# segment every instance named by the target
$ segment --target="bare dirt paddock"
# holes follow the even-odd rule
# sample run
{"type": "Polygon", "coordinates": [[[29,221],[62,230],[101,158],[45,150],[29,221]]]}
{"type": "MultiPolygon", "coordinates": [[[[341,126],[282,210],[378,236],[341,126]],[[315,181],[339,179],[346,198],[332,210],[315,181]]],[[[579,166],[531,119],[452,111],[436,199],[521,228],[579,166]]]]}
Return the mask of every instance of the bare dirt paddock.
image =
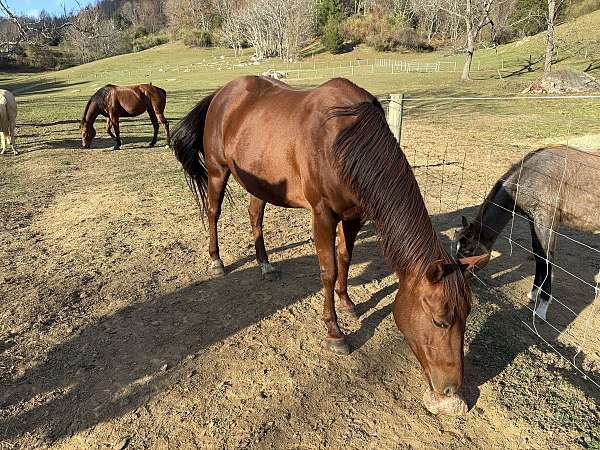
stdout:
{"type": "MultiPolygon", "coordinates": [[[[123,126],[124,150],[105,151],[109,141],[100,138],[91,151],[78,150],[77,123],[58,123],[45,127],[25,125],[20,128],[20,156],[0,158],[0,449],[25,448],[307,448],[390,449],[431,448],[599,448],[599,390],[523,326],[530,320],[525,294],[532,280],[533,262],[501,243],[502,256],[485,277],[514,295],[506,298],[475,282],[473,308],[467,330],[465,395],[473,407],[465,417],[434,417],[421,406],[425,386],[417,363],[390,317],[396,281],[383,262],[370,224],[360,233],[350,274],[350,294],[361,312],[360,321],[343,320],[353,351],[348,357],[333,356],[324,347],[321,320],[322,295],[308,212],[267,207],[264,236],[273,262],[283,272],[279,281],[263,281],[255,261],[245,194],[233,185],[234,204],[225,206],[220,225],[221,249],[228,275],[211,281],[208,275],[207,237],[176,160],[168,149],[144,149],[150,127],[145,121],[130,121],[123,126]]],[[[435,115],[424,105],[407,110],[403,142],[414,165],[426,158],[427,147],[447,161],[459,161],[468,149],[466,164],[446,165],[445,180],[460,181],[461,191],[435,181],[443,172],[415,169],[437,229],[447,234],[463,214],[472,217],[489,184],[541,138],[556,120],[531,111],[527,122],[504,108],[467,110],[468,106],[436,107],[435,115]],[[521,123],[524,140],[501,132],[521,123]]],[[[558,306],[548,313],[559,334],[541,324],[539,332],[567,354],[571,345],[561,337],[567,329],[578,339],[589,333],[576,364],[598,380],[600,323],[592,308],[593,295],[569,278],[557,274],[556,295],[570,301],[576,317],[566,317],[558,306]]],[[[558,249],[559,260],[589,280],[598,263],[565,246],[558,249]]],[[[517,223],[515,237],[527,242],[527,228],[517,223]]],[[[577,236],[596,247],[598,236],[577,236]]]]}

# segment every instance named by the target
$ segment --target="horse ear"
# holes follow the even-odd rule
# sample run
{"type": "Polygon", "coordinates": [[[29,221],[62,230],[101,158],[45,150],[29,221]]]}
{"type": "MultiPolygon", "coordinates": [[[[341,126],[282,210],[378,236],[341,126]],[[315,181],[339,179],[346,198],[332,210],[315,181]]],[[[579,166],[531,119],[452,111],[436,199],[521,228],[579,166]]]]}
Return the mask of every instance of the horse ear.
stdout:
{"type": "Polygon", "coordinates": [[[433,262],[429,265],[426,271],[426,277],[428,281],[432,284],[438,283],[445,275],[445,266],[444,261],[440,259],[433,262]]]}
{"type": "Polygon", "coordinates": [[[461,219],[463,227],[467,227],[469,224],[467,219],[464,215],[460,217],[462,218],[461,219]]]}
{"type": "Polygon", "coordinates": [[[485,253],[485,254],[467,257],[461,258],[459,260],[460,266],[462,271],[464,272],[466,271],[473,272],[484,267],[489,261],[492,253],[485,253]]]}

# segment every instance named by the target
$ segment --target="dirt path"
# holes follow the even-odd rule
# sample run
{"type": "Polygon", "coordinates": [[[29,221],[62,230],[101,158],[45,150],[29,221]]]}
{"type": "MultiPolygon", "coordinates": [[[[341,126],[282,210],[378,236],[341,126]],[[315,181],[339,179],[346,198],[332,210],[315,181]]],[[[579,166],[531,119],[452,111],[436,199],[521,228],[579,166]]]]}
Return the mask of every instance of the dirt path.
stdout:
{"type": "Polygon", "coordinates": [[[73,151],[33,152],[15,160],[2,160],[1,177],[0,282],[0,448],[324,448],[569,448],[593,438],[592,424],[599,418],[593,396],[572,384],[572,376],[548,367],[559,362],[518,331],[516,319],[498,313],[502,310],[479,290],[469,326],[468,377],[475,381],[466,392],[476,406],[465,418],[438,418],[426,412],[419,401],[425,386],[414,358],[389,316],[395,285],[382,260],[371,228],[367,226],[359,237],[350,276],[350,294],[359,305],[362,319],[343,323],[354,351],[347,357],[337,357],[325,351],[320,317],[322,298],[307,212],[267,208],[265,236],[273,260],[283,275],[274,282],[263,281],[255,264],[244,195],[234,189],[235,203],[225,208],[220,230],[223,257],[229,273],[225,278],[210,280],[207,273],[206,237],[175,161],[168,151],[127,148],[121,152],[73,151]],[[554,411],[571,411],[579,420],[552,420],[543,426],[554,411]],[[506,354],[505,345],[511,346],[513,358],[492,360],[493,355],[506,354]],[[547,397],[552,385],[564,394],[547,397]],[[551,401],[559,402],[553,411],[546,407],[551,401]],[[499,342],[498,333],[513,333],[499,342]],[[538,413],[531,409],[532,402],[541,405],[538,413]]]}

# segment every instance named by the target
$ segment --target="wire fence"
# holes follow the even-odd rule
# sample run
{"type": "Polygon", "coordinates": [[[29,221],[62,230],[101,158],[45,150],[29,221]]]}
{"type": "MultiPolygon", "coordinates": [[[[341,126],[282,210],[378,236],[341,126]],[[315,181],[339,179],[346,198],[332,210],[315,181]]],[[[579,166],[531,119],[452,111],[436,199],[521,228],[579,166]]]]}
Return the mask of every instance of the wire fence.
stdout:
{"type": "MultiPolygon", "coordinates": [[[[428,208],[437,227],[450,234],[461,225],[461,216],[467,216],[472,222],[480,207],[494,208],[507,218],[506,222],[482,219],[482,229],[496,236],[494,257],[485,268],[474,275],[475,283],[488,292],[495,302],[512,312],[512,317],[538,340],[549,347],[591,387],[600,390],[600,323],[599,317],[600,239],[600,153],[576,152],[577,157],[555,155],[556,161],[551,161],[537,171],[522,162],[529,152],[541,146],[536,136],[498,145],[507,140],[495,135],[494,126],[490,126],[489,139],[470,138],[481,124],[473,122],[487,116],[490,124],[504,121],[514,113],[516,103],[521,110],[530,111],[538,105],[552,105],[560,116],[565,111],[559,106],[572,101],[576,108],[599,108],[600,96],[504,97],[444,97],[412,98],[402,94],[394,94],[380,100],[387,103],[389,126],[402,144],[403,149],[412,166],[428,208]],[[551,276],[554,282],[548,314],[540,314],[540,288],[551,276]],[[547,238],[542,244],[542,251],[532,249],[532,232],[536,228],[547,238]],[[549,221],[544,221],[519,207],[524,204],[535,204],[538,211],[545,211],[549,221]],[[546,266],[545,279],[537,279],[538,289],[532,289],[536,263],[546,266]],[[497,182],[502,183],[504,196],[487,196],[497,182]],[[539,193],[531,189],[529,178],[534,177],[544,187],[539,193]],[[564,202],[568,198],[581,200],[577,208],[564,202]],[[580,227],[559,227],[562,220],[580,227]],[[551,244],[556,241],[558,245],[554,259],[551,244]],[[504,175],[511,165],[514,169],[510,178],[504,175]],[[587,232],[580,226],[585,220],[587,232]]],[[[562,143],[569,144],[570,124],[561,117],[566,136],[562,143]]],[[[477,249],[484,243],[481,230],[472,240],[477,249]]],[[[600,134],[587,146],[600,148],[600,134]]],[[[448,240],[448,251],[455,252],[455,243],[448,240]]]]}

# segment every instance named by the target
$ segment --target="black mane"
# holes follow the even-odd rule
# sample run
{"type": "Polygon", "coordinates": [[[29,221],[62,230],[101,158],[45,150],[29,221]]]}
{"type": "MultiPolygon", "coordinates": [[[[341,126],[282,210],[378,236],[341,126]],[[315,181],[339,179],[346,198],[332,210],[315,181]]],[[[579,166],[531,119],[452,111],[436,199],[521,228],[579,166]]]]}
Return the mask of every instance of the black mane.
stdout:
{"type": "Polygon", "coordinates": [[[108,93],[116,85],[109,84],[97,90],[90,98],[85,107],[81,123],[85,123],[85,118],[92,102],[96,103],[97,106],[101,112],[106,115],[107,109],[106,101],[108,93]]]}

